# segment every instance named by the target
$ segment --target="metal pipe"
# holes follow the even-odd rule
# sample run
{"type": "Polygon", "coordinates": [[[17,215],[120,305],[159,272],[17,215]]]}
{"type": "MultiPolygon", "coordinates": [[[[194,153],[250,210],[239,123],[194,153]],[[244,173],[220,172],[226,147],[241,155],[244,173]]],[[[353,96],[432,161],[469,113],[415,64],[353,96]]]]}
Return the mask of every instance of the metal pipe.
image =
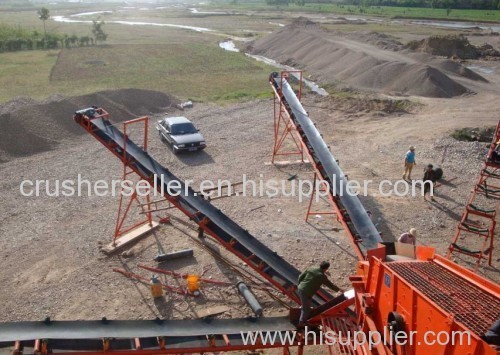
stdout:
{"type": "Polygon", "coordinates": [[[182,250],[175,252],[165,254],[161,254],[157,255],[154,259],[154,261],[159,262],[160,262],[177,259],[187,257],[185,258],[192,257],[193,257],[194,253],[192,249],[184,249],[186,250],[182,250]]]}
{"type": "Polygon", "coordinates": [[[243,281],[241,281],[236,284],[238,288],[239,291],[256,316],[261,317],[263,313],[263,309],[254,295],[243,281]]]}

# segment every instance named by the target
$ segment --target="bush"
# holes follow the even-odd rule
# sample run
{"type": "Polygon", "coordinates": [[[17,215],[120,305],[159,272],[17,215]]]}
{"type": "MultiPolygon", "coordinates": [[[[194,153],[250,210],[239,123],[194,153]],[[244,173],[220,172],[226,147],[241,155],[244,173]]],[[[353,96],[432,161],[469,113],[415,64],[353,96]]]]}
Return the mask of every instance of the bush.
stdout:
{"type": "Polygon", "coordinates": [[[485,142],[492,142],[493,136],[495,129],[494,127],[482,128],[474,128],[466,127],[464,128],[458,129],[451,133],[451,137],[459,141],[466,141],[470,142],[474,141],[485,142]]]}

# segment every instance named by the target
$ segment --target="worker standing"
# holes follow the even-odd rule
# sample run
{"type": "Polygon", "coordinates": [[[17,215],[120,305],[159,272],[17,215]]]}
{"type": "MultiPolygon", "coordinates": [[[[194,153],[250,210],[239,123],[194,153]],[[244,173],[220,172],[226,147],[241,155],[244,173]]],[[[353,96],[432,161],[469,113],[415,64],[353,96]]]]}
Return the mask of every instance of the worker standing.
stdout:
{"type": "Polygon", "coordinates": [[[322,261],[319,267],[312,267],[304,271],[298,278],[298,291],[302,306],[301,307],[301,313],[298,326],[300,328],[304,327],[309,316],[312,303],[312,298],[321,287],[323,284],[325,285],[334,291],[340,291],[340,289],[329,280],[325,273],[330,266],[330,262],[322,261]]]}
{"type": "Polygon", "coordinates": [[[411,228],[409,231],[409,232],[404,233],[398,238],[398,242],[401,243],[411,244],[415,245],[416,243],[417,231],[415,228],[411,228]]]}
{"type": "Polygon", "coordinates": [[[416,164],[415,155],[415,146],[411,145],[405,156],[404,166],[405,168],[403,175],[403,179],[406,179],[407,176],[410,181],[411,179],[411,173],[413,168],[416,164]]]}

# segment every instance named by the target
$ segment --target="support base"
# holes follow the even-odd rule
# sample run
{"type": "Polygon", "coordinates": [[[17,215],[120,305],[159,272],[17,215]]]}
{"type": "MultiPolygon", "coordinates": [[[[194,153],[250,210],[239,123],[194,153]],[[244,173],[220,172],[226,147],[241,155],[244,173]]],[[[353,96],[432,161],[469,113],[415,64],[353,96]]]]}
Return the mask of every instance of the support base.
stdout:
{"type": "Polygon", "coordinates": [[[159,227],[159,223],[155,221],[152,221],[152,224],[146,223],[135,228],[124,234],[118,238],[114,241],[102,248],[101,251],[108,255],[116,252],[123,249],[127,246],[143,237],[148,233],[158,228],[159,227]]]}

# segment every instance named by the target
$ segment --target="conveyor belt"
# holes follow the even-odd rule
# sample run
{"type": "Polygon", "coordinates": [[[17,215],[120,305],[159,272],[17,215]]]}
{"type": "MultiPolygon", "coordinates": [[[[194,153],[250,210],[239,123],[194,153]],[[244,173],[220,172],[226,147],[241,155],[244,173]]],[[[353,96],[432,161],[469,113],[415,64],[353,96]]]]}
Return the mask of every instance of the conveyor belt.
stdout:
{"type": "Polygon", "coordinates": [[[276,72],[271,75],[271,83],[280,97],[281,102],[284,104],[300,135],[304,145],[312,157],[315,165],[320,173],[323,180],[329,182],[331,188],[330,193],[341,211],[345,209],[345,217],[353,235],[365,250],[377,248],[377,244],[383,241],[380,235],[357,196],[349,195],[347,189],[347,179],[337,163],[336,160],[323,140],[319,132],[309,117],[286,79],[280,77],[276,72]]]}
{"type": "Polygon", "coordinates": [[[290,331],[296,329],[287,317],[264,317],[262,318],[216,319],[176,320],[153,320],[149,321],[141,320],[79,321],[25,322],[16,322],[0,323],[0,346],[11,346],[13,341],[26,341],[36,339],[52,339],[67,340],[113,338],[137,338],[166,337],[170,338],[181,337],[194,337],[208,335],[227,335],[261,331],[290,331]]]}
{"type": "MultiPolygon", "coordinates": [[[[220,242],[225,247],[241,258],[284,293],[295,301],[300,302],[295,289],[300,272],[258,240],[214,206],[199,196],[190,187],[185,194],[185,184],[127,137],[125,143],[123,133],[106,119],[107,114],[102,117],[98,116],[94,109],[88,109],[77,112],[74,119],[88,130],[121,159],[125,145],[128,165],[133,169],[143,178],[153,183],[155,178],[159,190],[163,183],[165,196],[200,226],[220,242]],[[173,189],[172,181],[177,181],[181,189],[173,189]],[[167,195],[169,185],[172,195],[179,195],[176,197],[167,195]]],[[[334,297],[321,289],[313,299],[314,305],[319,306],[334,297]]]]}

